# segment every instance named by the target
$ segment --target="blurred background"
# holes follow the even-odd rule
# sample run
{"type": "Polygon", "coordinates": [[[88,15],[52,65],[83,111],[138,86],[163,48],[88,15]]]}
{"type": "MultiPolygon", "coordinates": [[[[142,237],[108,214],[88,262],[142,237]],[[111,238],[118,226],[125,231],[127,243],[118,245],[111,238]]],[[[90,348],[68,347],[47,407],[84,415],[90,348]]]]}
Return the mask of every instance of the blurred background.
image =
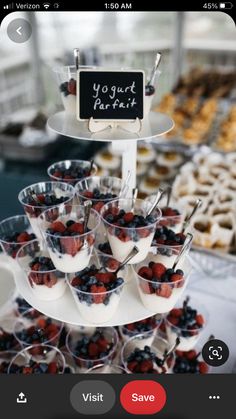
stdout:
{"type": "MultiPolygon", "coordinates": [[[[143,68],[147,69],[153,66],[156,52],[161,51],[163,56],[160,68],[162,73],[153,105],[158,105],[169,92],[187,94],[183,88],[191,75],[198,78],[198,85],[204,82],[204,73],[207,84],[212,80],[213,87],[200,93],[208,98],[212,96],[232,101],[235,97],[235,72],[236,57],[235,24],[227,14],[215,12],[192,13],[174,12],[121,13],[101,12],[80,12],[76,13],[62,12],[42,12],[22,14],[17,12],[7,16],[2,23],[0,50],[1,56],[0,73],[0,194],[4,197],[0,210],[1,219],[22,211],[17,202],[17,192],[26,185],[47,178],[46,168],[54,161],[72,158],[90,158],[102,146],[98,143],[89,143],[55,136],[45,131],[47,116],[62,108],[60,94],[52,68],[59,64],[68,65],[73,64],[73,48],[79,47],[81,51],[82,63],[86,65],[94,64],[98,65],[143,68]],[[6,28],[10,21],[18,17],[27,19],[31,23],[33,30],[30,40],[21,44],[15,43],[8,38],[6,28]],[[29,135],[29,131],[25,132],[25,127],[40,131],[38,135],[29,135]]],[[[188,95],[193,91],[189,88],[188,95]]]]}

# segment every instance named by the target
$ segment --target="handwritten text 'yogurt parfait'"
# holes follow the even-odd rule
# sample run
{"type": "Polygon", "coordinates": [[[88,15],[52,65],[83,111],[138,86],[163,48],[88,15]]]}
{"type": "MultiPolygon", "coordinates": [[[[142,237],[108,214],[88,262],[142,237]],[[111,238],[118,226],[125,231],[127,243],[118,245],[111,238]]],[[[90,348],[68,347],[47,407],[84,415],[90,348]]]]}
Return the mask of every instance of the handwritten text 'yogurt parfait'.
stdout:
{"type": "Polygon", "coordinates": [[[95,99],[94,104],[94,110],[106,110],[110,108],[115,109],[130,109],[134,107],[137,103],[135,98],[136,92],[136,86],[135,81],[130,85],[125,87],[112,85],[114,86],[103,85],[96,83],[93,84],[93,92],[94,90],[93,98],[95,99]],[[104,103],[107,98],[114,102],[104,103]],[[115,97],[119,95],[123,99],[115,97]]]}

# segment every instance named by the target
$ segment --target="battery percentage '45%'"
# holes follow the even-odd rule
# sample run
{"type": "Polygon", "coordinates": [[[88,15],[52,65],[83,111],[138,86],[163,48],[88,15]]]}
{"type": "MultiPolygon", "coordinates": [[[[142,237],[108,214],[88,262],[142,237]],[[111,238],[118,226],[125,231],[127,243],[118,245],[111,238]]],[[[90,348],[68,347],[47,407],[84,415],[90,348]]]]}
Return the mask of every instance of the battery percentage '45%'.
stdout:
{"type": "Polygon", "coordinates": [[[231,2],[222,2],[220,3],[204,3],[203,8],[206,9],[211,10],[224,9],[222,10],[227,9],[232,9],[233,5],[231,2]]]}

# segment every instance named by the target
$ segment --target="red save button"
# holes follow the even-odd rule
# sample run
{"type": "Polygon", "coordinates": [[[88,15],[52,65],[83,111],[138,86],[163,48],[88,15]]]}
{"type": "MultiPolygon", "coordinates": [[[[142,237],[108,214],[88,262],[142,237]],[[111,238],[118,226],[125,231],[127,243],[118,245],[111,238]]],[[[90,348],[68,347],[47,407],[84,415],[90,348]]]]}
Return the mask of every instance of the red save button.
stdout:
{"type": "Polygon", "coordinates": [[[122,390],[120,394],[120,401],[122,406],[128,413],[136,415],[153,414],[158,412],[164,408],[166,401],[166,392],[164,388],[158,383],[154,381],[150,380],[134,380],[125,385],[122,390]]]}

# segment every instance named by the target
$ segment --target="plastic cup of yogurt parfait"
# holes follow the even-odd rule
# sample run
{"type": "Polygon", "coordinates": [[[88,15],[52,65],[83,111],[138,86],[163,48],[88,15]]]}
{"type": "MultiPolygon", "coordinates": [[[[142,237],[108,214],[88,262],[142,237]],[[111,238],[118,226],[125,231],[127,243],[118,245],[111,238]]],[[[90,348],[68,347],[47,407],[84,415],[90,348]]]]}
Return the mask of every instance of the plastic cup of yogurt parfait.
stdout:
{"type": "Polygon", "coordinates": [[[80,205],[61,205],[48,210],[47,210],[40,216],[39,225],[48,248],[49,254],[56,269],[60,270],[61,272],[70,273],[80,271],[88,266],[93,249],[97,230],[100,224],[100,216],[95,210],[91,209],[90,215],[86,232],[84,232],[84,226],[85,208],[80,205]]]}
{"type": "Polygon", "coordinates": [[[99,364],[101,365],[97,365],[91,368],[87,371],[84,373],[91,374],[126,374],[126,371],[122,366],[110,364],[99,364]]]}
{"type": "Polygon", "coordinates": [[[175,357],[173,353],[168,356],[164,362],[163,360],[164,354],[168,352],[171,348],[170,344],[165,340],[157,335],[153,341],[151,345],[146,345],[145,340],[142,334],[139,334],[129,339],[123,346],[121,352],[121,357],[122,363],[125,369],[128,374],[137,373],[154,373],[158,374],[171,373],[174,365],[174,361],[175,357]]]}
{"type": "MultiPolygon", "coordinates": [[[[50,345],[55,347],[58,346],[61,333],[63,327],[63,323],[56,320],[50,318],[32,309],[28,310],[22,316],[16,319],[14,329],[14,335],[22,347],[33,346],[41,344],[42,345],[50,345]]],[[[31,352],[33,356],[38,354],[38,351],[32,351],[31,352]]]]}
{"type": "MultiPolygon", "coordinates": [[[[160,201],[158,206],[160,207],[162,213],[161,218],[158,224],[158,228],[164,226],[170,229],[176,233],[180,233],[182,229],[183,226],[186,213],[184,206],[179,204],[172,200],[170,202],[167,207],[166,196],[164,195],[162,199],[160,201]]],[[[156,197],[156,195],[152,195],[152,196],[147,198],[147,200],[153,203],[156,197]]]]}
{"type": "Polygon", "coordinates": [[[63,105],[66,112],[75,116],[76,114],[76,94],[77,82],[76,67],[74,66],[60,66],[53,69],[57,77],[58,86],[60,92],[63,105]]]}
{"type": "Polygon", "coordinates": [[[125,196],[127,188],[123,180],[117,177],[107,176],[106,177],[92,176],[93,177],[86,178],[77,183],[75,187],[76,194],[82,205],[85,200],[91,200],[93,204],[93,208],[100,213],[101,209],[103,205],[111,201],[120,197],[125,196]]]}
{"type": "MultiPolygon", "coordinates": [[[[77,84],[77,76],[76,67],[73,65],[69,66],[60,66],[53,68],[54,73],[56,74],[57,80],[58,85],[61,96],[62,101],[65,111],[69,114],[76,115],[76,104],[77,84]]],[[[97,67],[89,66],[80,66],[80,69],[94,69],[97,67]]]]}
{"type": "Polygon", "coordinates": [[[187,298],[182,297],[180,301],[178,301],[175,307],[168,314],[165,319],[165,323],[167,336],[169,341],[171,345],[175,343],[177,337],[179,336],[180,342],[177,348],[180,351],[189,351],[193,349],[197,343],[207,323],[208,319],[208,314],[204,306],[197,301],[191,298],[190,298],[189,302],[187,298]]]}
{"type": "Polygon", "coordinates": [[[90,328],[83,329],[72,330],[67,334],[66,341],[66,346],[69,353],[71,353],[74,359],[77,366],[76,372],[85,372],[89,369],[95,366],[102,364],[106,365],[111,363],[114,358],[115,358],[118,344],[118,334],[115,328],[111,327],[105,327],[99,328],[90,328]]]}
{"type": "Polygon", "coordinates": [[[155,315],[150,317],[146,319],[141,320],[134,323],[127,324],[122,326],[119,326],[119,332],[121,336],[124,343],[134,336],[142,334],[143,338],[144,339],[140,339],[140,341],[142,346],[145,341],[145,345],[147,345],[151,346],[157,332],[162,322],[162,316],[158,315],[155,315]],[[141,341],[144,340],[144,342],[141,341]]]}
{"type": "Polygon", "coordinates": [[[74,197],[75,191],[72,185],[64,182],[52,182],[42,182],[34,184],[29,186],[24,189],[19,193],[18,198],[23,207],[26,214],[30,222],[33,231],[39,239],[43,239],[42,238],[38,224],[38,218],[42,213],[44,211],[48,209],[59,205],[59,204],[72,202],[74,197]]]}
{"type": "Polygon", "coordinates": [[[10,350],[8,351],[0,352],[0,374],[7,374],[9,366],[13,358],[17,355],[17,351],[10,350]]]}
{"type": "MultiPolygon", "coordinates": [[[[145,307],[152,312],[159,313],[167,313],[174,307],[177,301],[182,295],[186,287],[191,269],[191,265],[187,257],[183,257],[175,270],[172,269],[173,263],[173,252],[171,257],[163,256],[162,262],[158,262],[158,255],[155,248],[152,248],[145,260],[133,266],[135,272],[140,296],[142,302],[145,307]]],[[[176,254],[177,257],[178,252],[176,254]]]]}
{"type": "Polygon", "coordinates": [[[65,160],[63,161],[56,162],[49,166],[47,170],[48,175],[52,181],[67,182],[74,185],[82,179],[87,177],[96,175],[97,167],[94,163],[93,166],[92,171],[90,171],[91,163],[90,161],[80,160],[65,160]]]}
{"type": "Polygon", "coordinates": [[[17,255],[17,260],[20,267],[24,273],[26,278],[33,293],[39,300],[50,301],[59,299],[65,292],[67,285],[67,281],[65,273],[63,273],[56,269],[51,259],[48,251],[45,248],[41,249],[39,240],[35,240],[21,247],[17,255]]]}
{"type": "Polygon", "coordinates": [[[211,372],[212,367],[211,367],[204,362],[201,352],[202,352],[202,348],[198,346],[188,351],[182,351],[178,349],[175,352],[175,362],[173,368],[173,373],[176,374],[207,374],[211,372]]]}
{"type": "Polygon", "coordinates": [[[118,263],[110,256],[97,255],[97,258],[93,257],[88,267],[81,271],[69,275],[69,284],[77,306],[82,317],[89,323],[103,325],[113,317],[117,310],[121,299],[125,280],[123,278],[125,268],[115,275],[114,272],[118,263]],[[112,269],[107,270],[106,266],[110,266],[112,269]]]}
{"type": "Polygon", "coordinates": [[[63,374],[65,367],[65,360],[60,350],[50,345],[39,344],[37,345],[29,346],[18,353],[12,360],[9,366],[8,370],[8,374],[22,374],[26,375],[37,374],[63,374]]]}
{"type": "Polygon", "coordinates": [[[159,208],[155,209],[152,214],[146,217],[146,215],[151,207],[149,202],[139,199],[118,199],[104,205],[101,211],[101,215],[106,231],[108,240],[114,257],[120,262],[124,260],[135,246],[139,249],[139,252],[131,259],[129,263],[132,264],[140,262],[145,259],[150,249],[156,228],[161,216],[161,212],[159,208]]]}
{"type": "MultiPolygon", "coordinates": [[[[146,84],[145,88],[144,105],[144,117],[148,115],[151,109],[152,104],[154,96],[155,96],[156,88],[156,84],[161,74],[161,71],[157,70],[156,73],[154,81],[155,82],[151,85],[146,84]]],[[[146,71],[146,79],[148,79],[149,75],[150,72],[146,71]]]]}
{"type": "Polygon", "coordinates": [[[1,247],[3,251],[7,257],[9,263],[13,264],[17,267],[17,264],[14,263],[16,261],[16,255],[20,248],[26,243],[36,238],[37,237],[33,234],[31,226],[27,216],[25,215],[18,215],[2,220],[0,223],[0,241],[1,247]]]}

